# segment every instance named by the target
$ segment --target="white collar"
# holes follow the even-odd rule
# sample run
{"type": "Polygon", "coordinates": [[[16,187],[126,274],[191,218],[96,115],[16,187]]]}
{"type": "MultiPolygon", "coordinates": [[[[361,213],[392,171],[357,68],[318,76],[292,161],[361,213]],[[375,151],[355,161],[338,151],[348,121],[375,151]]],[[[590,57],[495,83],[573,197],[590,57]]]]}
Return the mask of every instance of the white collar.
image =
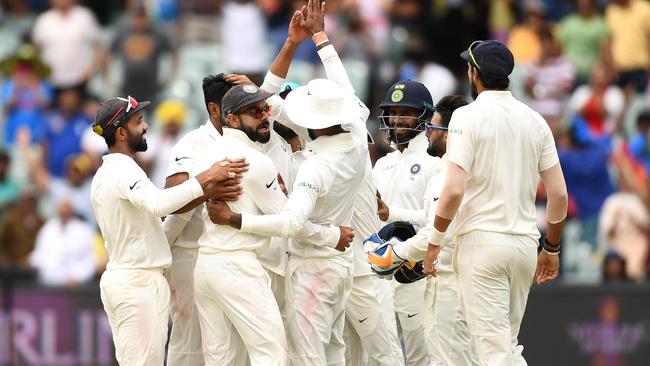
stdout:
{"type": "Polygon", "coordinates": [[[485,99],[509,99],[513,98],[512,93],[508,90],[486,90],[482,92],[481,92],[475,100],[476,101],[482,100],[485,99]]]}
{"type": "Polygon", "coordinates": [[[216,141],[220,138],[222,137],[222,136],[214,126],[210,119],[209,118],[203,126],[206,130],[207,134],[214,140],[216,141]]]}

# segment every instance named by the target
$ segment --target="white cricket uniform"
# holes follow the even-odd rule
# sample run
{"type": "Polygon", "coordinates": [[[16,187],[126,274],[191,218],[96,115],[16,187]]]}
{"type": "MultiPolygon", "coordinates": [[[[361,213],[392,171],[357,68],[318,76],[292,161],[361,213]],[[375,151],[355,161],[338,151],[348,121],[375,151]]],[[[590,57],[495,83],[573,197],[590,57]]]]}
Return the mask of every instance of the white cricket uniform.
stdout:
{"type": "MultiPolygon", "coordinates": [[[[381,306],[379,287],[390,282],[379,279],[371,270],[363,246],[363,240],[379,230],[382,224],[377,215],[377,208],[376,189],[373,181],[371,163],[368,156],[363,179],[356,197],[352,222],[355,229],[355,236],[351,246],[353,251],[354,261],[353,284],[351,293],[346,306],[346,315],[348,330],[348,365],[364,365],[364,359],[368,356],[368,364],[375,365],[395,366],[404,365],[404,360],[397,332],[397,328],[391,301],[390,316],[386,317],[381,306]]],[[[392,295],[392,290],[384,292],[392,295]]],[[[365,139],[365,133],[361,138],[365,139]]]]}
{"type": "MultiPolygon", "coordinates": [[[[425,301],[426,309],[424,323],[425,333],[432,366],[445,366],[456,365],[461,366],[478,364],[473,351],[464,314],[461,307],[457,286],[457,277],[452,267],[452,259],[456,245],[452,241],[449,233],[453,232],[453,221],[447,232],[438,259],[436,277],[427,277],[426,282],[425,301]]],[[[427,219],[425,225],[418,230],[416,235],[400,244],[398,249],[406,258],[416,261],[423,261],[428,249],[428,238],[432,230],[439,198],[443,188],[447,173],[447,159],[444,155],[438,164],[436,172],[427,189],[424,201],[424,206],[427,213],[427,219]]]]}
{"type": "MultiPolygon", "coordinates": [[[[269,277],[257,256],[268,248],[270,241],[268,235],[251,234],[225,226],[213,225],[210,220],[207,211],[203,209],[204,232],[199,240],[199,253],[195,270],[195,293],[204,344],[206,363],[212,365],[223,365],[228,354],[224,349],[224,338],[220,331],[224,327],[214,325],[213,315],[223,311],[228,323],[232,324],[246,346],[252,365],[288,365],[288,359],[286,337],[277,303],[271,290],[269,277]]],[[[234,211],[244,214],[269,214],[279,212],[286,201],[286,197],[279,187],[276,168],[270,159],[259,151],[257,146],[240,130],[226,128],[221,143],[204,152],[204,161],[200,166],[209,166],[225,152],[232,157],[245,157],[249,165],[249,171],[242,177],[243,195],[236,201],[228,203],[234,211]]],[[[339,237],[339,227],[316,225],[306,221],[297,235],[307,242],[335,246],[339,237]]]]}
{"type": "Polygon", "coordinates": [[[122,365],[162,365],[167,334],[170,295],[169,288],[163,275],[163,270],[170,265],[172,258],[161,224],[160,218],[180,208],[189,202],[203,195],[203,191],[197,180],[193,178],[174,188],[160,190],[147,178],[146,174],[131,157],[117,152],[103,156],[103,163],[93,178],[91,188],[91,200],[98,224],[105,242],[109,260],[100,282],[101,296],[111,327],[118,362],[122,365]]]}
{"type": "MultiPolygon", "coordinates": [[[[416,230],[424,224],[426,219],[426,212],[424,208],[425,192],[436,171],[440,158],[430,156],[426,151],[428,146],[428,139],[423,131],[412,139],[402,153],[396,150],[381,158],[377,161],[373,170],[373,176],[382,200],[389,206],[389,215],[388,222],[405,221],[412,223],[416,230]]],[[[407,365],[413,366],[420,365],[428,365],[429,358],[425,340],[423,324],[423,313],[425,309],[424,298],[426,281],[417,281],[409,284],[395,283],[394,304],[405,345],[407,365]]]]}
{"type": "MultiPolygon", "coordinates": [[[[165,271],[165,276],[168,280],[171,292],[171,306],[172,328],[168,346],[167,365],[172,366],[187,366],[200,365],[204,363],[199,322],[194,300],[193,282],[194,270],[198,249],[198,240],[203,231],[203,221],[201,217],[202,205],[189,212],[167,216],[163,224],[163,229],[171,247],[172,259],[171,267],[165,271]]],[[[209,119],[204,124],[186,134],[170,151],[170,158],[166,175],[168,177],[178,173],[185,173],[189,175],[196,170],[196,164],[201,160],[201,150],[213,143],[217,143],[222,137],[209,119]]]]}
{"type": "Polygon", "coordinates": [[[513,97],[509,91],[483,91],[473,103],[455,110],[449,125],[447,156],[450,163],[457,164],[470,175],[463,200],[455,219],[454,240],[458,245],[453,262],[458,274],[460,292],[470,333],[480,365],[526,365],[522,355],[523,346],[518,345],[517,338],[528,295],[535,271],[539,233],[536,223],[535,194],[540,172],[557,165],[559,160],[550,128],[539,114],[513,97]]]}

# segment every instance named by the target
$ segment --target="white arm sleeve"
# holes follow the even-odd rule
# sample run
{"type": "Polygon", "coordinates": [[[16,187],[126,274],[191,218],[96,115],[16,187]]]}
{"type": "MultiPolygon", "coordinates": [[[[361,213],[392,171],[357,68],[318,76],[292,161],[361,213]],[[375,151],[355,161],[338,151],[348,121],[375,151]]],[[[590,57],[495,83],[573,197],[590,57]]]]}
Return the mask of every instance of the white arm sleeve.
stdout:
{"type": "Polygon", "coordinates": [[[162,223],[162,227],[168,242],[172,247],[180,235],[183,231],[185,227],[190,220],[196,209],[184,213],[168,215],[162,223]]]}
{"type": "MultiPolygon", "coordinates": [[[[270,168],[274,166],[270,158],[267,163],[261,166],[255,168],[260,170],[256,173],[257,178],[252,178],[246,188],[251,195],[256,204],[265,215],[281,213],[287,202],[287,198],[282,191],[277,180],[277,171],[270,168]]],[[[306,221],[300,230],[295,236],[299,240],[317,246],[325,246],[336,247],[340,236],[340,229],[336,226],[329,226],[319,225],[306,221]]]]}
{"type": "Polygon", "coordinates": [[[274,74],[269,70],[265,76],[263,83],[260,88],[274,94],[278,94],[281,90],[280,90],[285,80],[285,79],[278,76],[274,74]]]}
{"type": "Polygon", "coordinates": [[[292,194],[287,201],[282,211],[277,214],[260,216],[247,214],[242,214],[241,231],[251,233],[268,236],[291,237],[295,237],[300,231],[307,221],[314,209],[318,198],[326,190],[324,177],[327,177],[327,171],[320,172],[317,165],[310,165],[307,160],[301,166],[294,184],[292,194]]]}
{"type": "Polygon", "coordinates": [[[121,197],[128,200],[135,206],[153,215],[160,217],[165,216],[179,209],[196,198],[203,196],[203,190],[200,184],[194,177],[177,186],[162,190],[156,187],[147,177],[142,169],[134,167],[130,169],[126,169],[124,176],[120,180],[118,188],[121,197]]]}

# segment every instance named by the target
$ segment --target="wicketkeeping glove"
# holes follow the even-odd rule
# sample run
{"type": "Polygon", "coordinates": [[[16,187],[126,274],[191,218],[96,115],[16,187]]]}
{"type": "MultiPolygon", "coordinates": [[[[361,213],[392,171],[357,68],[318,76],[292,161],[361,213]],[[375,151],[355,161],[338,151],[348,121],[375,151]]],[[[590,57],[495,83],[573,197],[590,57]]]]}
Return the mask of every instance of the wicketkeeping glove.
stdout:
{"type": "Polygon", "coordinates": [[[368,261],[371,266],[371,270],[381,278],[388,279],[392,279],[396,271],[403,265],[409,261],[399,256],[395,251],[393,245],[400,241],[395,238],[391,238],[389,241],[382,244],[372,251],[368,253],[368,261]]]}

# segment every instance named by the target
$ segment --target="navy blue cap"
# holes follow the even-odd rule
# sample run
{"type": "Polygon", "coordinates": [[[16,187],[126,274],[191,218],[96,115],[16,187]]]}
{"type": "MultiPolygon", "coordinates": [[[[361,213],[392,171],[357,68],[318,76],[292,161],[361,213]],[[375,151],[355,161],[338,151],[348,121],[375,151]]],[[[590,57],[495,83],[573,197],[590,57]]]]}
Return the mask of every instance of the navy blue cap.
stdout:
{"type": "Polygon", "coordinates": [[[114,134],[118,127],[119,127],[129,119],[132,115],[148,106],[151,101],[145,101],[139,102],[129,95],[127,98],[116,97],[105,100],[99,106],[95,117],[95,121],[92,127],[93,131],[99,136],[104,137],[114,134]]]}
{"type": "Polygon", "coordinates": [[[397,81],[389,88],[384,100],[380,105],[379,108],[400,107],[407,107],[419,110],[425,110],[434,111],[434,107],[431,95],[426,86],[419,82],[411,80],[397,81]]]}
{"type": "Polygon", "coordinates": [[[509,76],[513,70],[515,64],[513,55],[506,45],[500,42],[493,40],[476,41],[471,44],[469,48],[461,53],[460,57],[474,66],[480,73],[497,78],[505,78],[509,76]]]}

